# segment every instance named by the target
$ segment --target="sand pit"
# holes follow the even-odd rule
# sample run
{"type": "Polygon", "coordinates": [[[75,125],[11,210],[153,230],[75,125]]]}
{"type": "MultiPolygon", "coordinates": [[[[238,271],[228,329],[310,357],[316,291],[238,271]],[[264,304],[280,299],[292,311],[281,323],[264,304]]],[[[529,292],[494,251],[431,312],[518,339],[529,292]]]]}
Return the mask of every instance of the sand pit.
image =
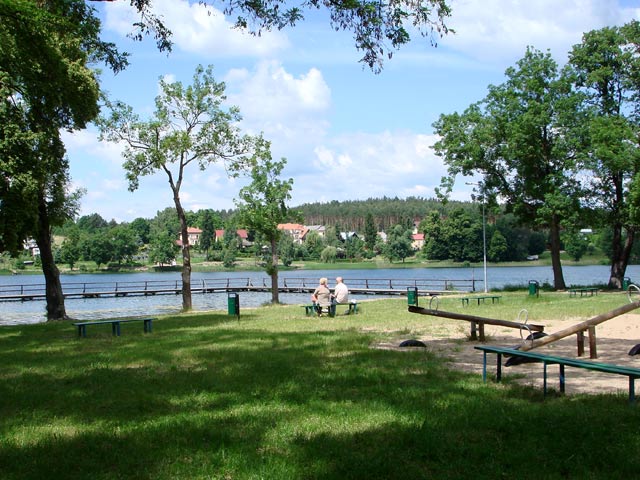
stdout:
{"type": "MultiPolygon", "coordinates": [[[[449,360],[451,367],[482,375],[483,353],[473,348],[480,342],[468,340],[469,328],[466,322],[453,320],[438,324],[432,335],[429,331],[421,336],[413,337],[425,343],[430,351],[449,360]]],[[[629,349],[640,342],[640,314],[633,313],[619,316],[596,326],[597,348],[598,358],[593,361],[640,368],[640,355],[628,356],[629,349]]],[[[600,373],[582,369],[565,367],[565,392],[569,395],[579,393],[617,393],[628,394],[628,377],[624,376],[600,373]]],[[[576,334],[535,349],[533,351],[563,357],[589,359],[589,345],[588,338],[585,334],[585,354],[581,357],[577,357],[577,347],[576,334]]],[[[503,368],[503,376],[507,377],[517,375],[522,377],[517,382],[542,388],[543,380],[543,366],[540,362],[503,368]]],[[[485,325],[486,344],[498,346],[513,347],[521,343],[520,331],[514,329],[496,326],[485,325]]],[[[560,321],[552,320],[535,322],[544,324],[546,333],[553,333],[585,320],[584,318],[560,321]]],[[[558,366],[548,366],[549,388],[558,389],[558,366]]],[[[489,354],[487,362],[490,378],[495,377],[496,355],[489,354]]],[[[398,339],[380,346],[382,348],[396,348],[407,336],[398,339]]]]}

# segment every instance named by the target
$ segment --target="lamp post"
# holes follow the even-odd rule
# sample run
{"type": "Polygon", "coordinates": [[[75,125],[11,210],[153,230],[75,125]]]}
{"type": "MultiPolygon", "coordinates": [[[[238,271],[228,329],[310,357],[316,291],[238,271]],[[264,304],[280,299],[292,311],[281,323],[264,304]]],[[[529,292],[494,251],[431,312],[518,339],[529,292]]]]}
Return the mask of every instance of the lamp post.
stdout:
{"type": "MultiPolygon", "coordinates": [[[[484,197],[483,195],[482,206],[482,213],[483,235],[483,259],[484,281],[484,292],[486,293],[488,292],[487,271],[487,257],[486,234],[486,230],[485,207],[484,197]]],[[[467,185],[476,186],[481,186],[477,183],[466,182],[467,185]]]]}

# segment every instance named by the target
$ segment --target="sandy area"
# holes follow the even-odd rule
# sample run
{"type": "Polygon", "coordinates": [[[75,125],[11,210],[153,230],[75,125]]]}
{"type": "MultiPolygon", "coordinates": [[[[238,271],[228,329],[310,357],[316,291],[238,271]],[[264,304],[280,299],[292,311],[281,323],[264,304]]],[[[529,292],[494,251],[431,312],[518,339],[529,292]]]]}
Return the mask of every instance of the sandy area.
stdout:
{"type": "MultiPolygon", "coordinates": [[[[631,356],[627,354],[631,348],[640,342],[640,314],[628,314],[611,319],[596,326],[597,358],[593,361],[640,368],[640,355],[631,356]]],[[[466,322],[452,320],[437,328],[433,335],[428,334],[415,338],[424,342],[429,350],[450,360],[451,367],[477,373],[482,376],[483,353],[473,348],[481,343],[468,340],[470,330],[466,322]]],[[[565,367],[565,394],[586,393],[613,393],[620,392],[628,394],[628,377],[619,375],[607,374],[577,368],[565,367]]],[[[574,334],[552,343],[535,349],[534,351],[562,357],[590,360],[589,339],[585,333],[585,354],[581,357],[577,357],[577,336],[574,334]]],[[[526,385],[532,385],[542,388],[543,380],[543,366],[540,362],[507,367],[503,367],[503,376],[523,376],[517,381],[526,385]]],[[[522,343],[520,333],[517,329],[488,325],[485,328],[486,344],[495,346],[514,347],[522,343]]],[[[544,324],[546,333],[550,334],[584,321],[585,319],[534,322],[544,324]]],[[[552,364],[548,369],[548,387],[558,390],[558,366],[552,364]]],[[[487,354],[487,371],[490,378],[495,378],[496,366],[496,354],[487,354]]],[[[383,348],[397,348],[400,342],[408,338],[404,337],[379,346],[383,348]]],[[[640,387],[636,386],[636,395],[640,387]]]]}

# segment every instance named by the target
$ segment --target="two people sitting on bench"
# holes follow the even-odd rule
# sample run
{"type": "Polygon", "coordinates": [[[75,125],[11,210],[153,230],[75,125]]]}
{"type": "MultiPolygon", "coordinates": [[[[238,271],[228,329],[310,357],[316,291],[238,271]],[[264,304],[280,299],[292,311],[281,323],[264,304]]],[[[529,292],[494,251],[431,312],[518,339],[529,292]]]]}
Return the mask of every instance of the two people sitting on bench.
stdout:
{"type": "Polygon", "coordinates": [[[324,277],[319,280],[319,286],[314,291],[311,297],[313,303],[318,306],[318,315],[321,315],[325,311],[330,314],[332,309],[338,304],[349,304],[349,291],[341,276],[336,278],[336,286],[332,294],[328,286],[328,279],[324,277]]]}

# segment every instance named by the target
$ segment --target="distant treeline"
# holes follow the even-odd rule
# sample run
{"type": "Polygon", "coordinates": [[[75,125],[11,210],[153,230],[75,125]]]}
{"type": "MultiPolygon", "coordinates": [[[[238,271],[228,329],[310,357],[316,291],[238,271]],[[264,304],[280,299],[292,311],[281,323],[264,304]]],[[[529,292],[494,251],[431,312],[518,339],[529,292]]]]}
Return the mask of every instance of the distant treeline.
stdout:
{"type": "Polygon", "coordinates": [[[302,214],[305,225],[320,225],[338,227],[343,231],[349,231],[364,232],[366,216],[371,213],[378,231],[388,231],[392,226],[397,225],[419,224],[431,212],[436,211],[445,216],[456,209],[473,210],[477,212],[479,207],[470,202],[451,201],[444,203],[436,199],[426,199],[418,197],[409,197],[405,199],[385,197],[381,198],[370,198],[366,200],[334,201],[326,203],[306,203],[294,208],[302,214]]]}

